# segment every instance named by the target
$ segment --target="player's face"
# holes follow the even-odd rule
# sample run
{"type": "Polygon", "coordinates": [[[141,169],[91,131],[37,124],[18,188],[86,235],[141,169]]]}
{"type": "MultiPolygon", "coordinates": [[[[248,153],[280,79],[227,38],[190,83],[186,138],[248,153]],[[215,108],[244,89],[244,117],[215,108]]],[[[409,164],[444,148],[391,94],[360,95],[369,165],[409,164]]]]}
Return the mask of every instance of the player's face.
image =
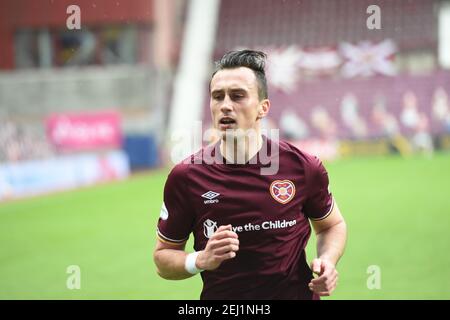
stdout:
{"type": "Polygon", "coordinates": [[[233,69],[224,69],[217,72],[211,80],[210,91],[210,106],[214,128],[219,130],[224,133],[226,131],[240,129],[246,131],[250,129],[258,129],[259,119],[265,116],[268,111],[269,103],[267,99],[259,101],[257,77],[251,69],[243,67],[233,69]]]}

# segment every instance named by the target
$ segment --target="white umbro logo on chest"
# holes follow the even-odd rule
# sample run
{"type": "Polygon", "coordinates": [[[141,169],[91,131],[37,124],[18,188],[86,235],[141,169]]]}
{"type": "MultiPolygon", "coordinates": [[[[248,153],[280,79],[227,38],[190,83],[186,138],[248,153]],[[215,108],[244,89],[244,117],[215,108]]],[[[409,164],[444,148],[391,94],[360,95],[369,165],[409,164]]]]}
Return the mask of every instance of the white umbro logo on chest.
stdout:
{"type": "Polygon", "coordinates": [[[209,199],[204,201],[205,204],[216,203],[220,202],[219,201],[218,199],[214,199],[216,198],[221,194],[216,192],[210,191],[208,191],[202,195],[202,197],[207,199],[209,199]]]}

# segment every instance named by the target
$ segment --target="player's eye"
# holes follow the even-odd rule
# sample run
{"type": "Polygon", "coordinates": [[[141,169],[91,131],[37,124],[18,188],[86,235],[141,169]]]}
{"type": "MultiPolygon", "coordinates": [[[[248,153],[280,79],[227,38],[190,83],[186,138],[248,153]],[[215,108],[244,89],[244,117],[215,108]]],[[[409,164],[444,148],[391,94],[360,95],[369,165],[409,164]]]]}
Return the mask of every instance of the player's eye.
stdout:
{"type": "Polygon", "coordinates": [[[244,98],[244,95],[242,94],[234,94],[233,96],[232,94],[232,99],[234,100],[238,100],[244,98]]]}

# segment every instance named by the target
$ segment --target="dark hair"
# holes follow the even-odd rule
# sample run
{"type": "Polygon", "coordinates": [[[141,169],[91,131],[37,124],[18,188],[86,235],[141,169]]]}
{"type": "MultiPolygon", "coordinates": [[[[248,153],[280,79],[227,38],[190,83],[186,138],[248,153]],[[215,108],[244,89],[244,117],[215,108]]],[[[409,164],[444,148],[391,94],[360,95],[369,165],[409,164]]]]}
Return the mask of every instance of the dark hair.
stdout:
{"type": "Polygon", "coordinates": [[[224,69],[232,69],[242,67],[246,67],[252,70],[256,77],[258,84],[258,95],[260,100],[268,98],[267,82],[265,74],[265,61],[267,56],[264,52],[251,50],[240,50],[238,51],[231,51],[227,53],[219,60],[215,62],[215,68],[211,78],[212,79],[217,72],[224,69]]]}

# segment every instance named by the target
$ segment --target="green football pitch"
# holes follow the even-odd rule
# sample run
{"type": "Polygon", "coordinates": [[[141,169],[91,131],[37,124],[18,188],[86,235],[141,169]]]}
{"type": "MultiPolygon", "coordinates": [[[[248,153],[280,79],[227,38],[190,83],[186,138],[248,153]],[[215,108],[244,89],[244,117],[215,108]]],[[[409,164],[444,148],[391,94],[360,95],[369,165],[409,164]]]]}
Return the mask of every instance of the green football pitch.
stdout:
{"type": "MultiPolygon", "coordinates": [[[[152,252],[155,241],[155,229],[162,201],[162,190],[168,170],[161,170],[133,177],[126,181],[17,201],[0,204],[0,299],[198,299],[201,288],[201,280],[199,276],[183,281],[168,281],[157,277],[152,259],[152,252]],[[81,289],[67,289],[68,266],[79,265],[81,289]]],[[[346,252],[338,266],[340,277],[338,288],[330,299],[450,299],[450,154],[437,154],[431,159],[419,156],[408,158],[382,157],[341,160],[325,164],[330,174],[331,188],[348,225],[349,235],[346,252]]],[[[312,237],[307,250],[309,261],[314,257],[314,237],[312,237]]],[[[190,240],[187,248],[193,248],[190,240]]]]}

